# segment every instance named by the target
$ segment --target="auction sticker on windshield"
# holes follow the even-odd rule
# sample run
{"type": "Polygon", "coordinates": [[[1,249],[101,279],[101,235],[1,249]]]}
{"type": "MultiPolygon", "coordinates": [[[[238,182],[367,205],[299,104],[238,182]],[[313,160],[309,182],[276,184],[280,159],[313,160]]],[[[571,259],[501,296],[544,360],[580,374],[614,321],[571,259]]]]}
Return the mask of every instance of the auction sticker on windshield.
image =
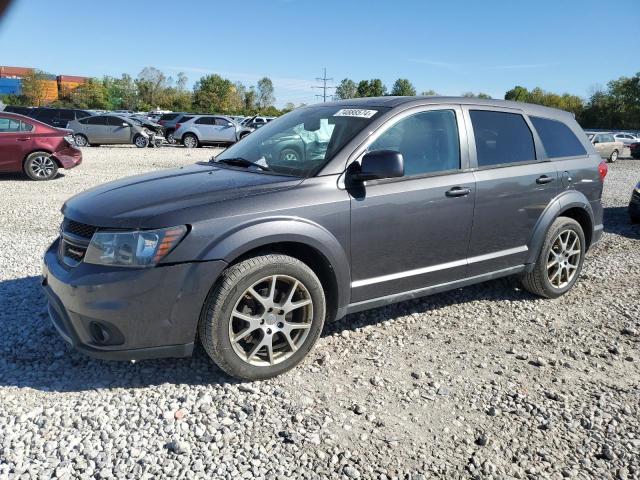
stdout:
{"type": "Polygon", "coordinates": [[[378,110],[360,109],[342,109],[338,111],[332,116],[343,117],[351,117],[366,118],[370,118],[376,114],[378,110]]]}

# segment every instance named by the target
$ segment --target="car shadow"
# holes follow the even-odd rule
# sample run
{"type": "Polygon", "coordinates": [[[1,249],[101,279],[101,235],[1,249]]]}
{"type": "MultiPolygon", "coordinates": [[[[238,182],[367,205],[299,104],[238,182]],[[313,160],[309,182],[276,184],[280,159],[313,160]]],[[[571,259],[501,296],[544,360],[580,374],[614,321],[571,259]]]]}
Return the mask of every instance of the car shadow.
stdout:
{"type": "MultiPolygon", "coordinates": [[[[76,351],[63,341],[49,320],[45,297],[41,290],[39,277],[32,276],[24,278],[0,281],[0,329],[4,332],[0,336],[0,385],[56,392],[72,392],[108,388],[138,388],[167,383],[196,385],[233,384],[238,382],[216,367],[199,344],[190,358],[149,360],[135,362],[109,361],[94,359],[76,351]]],[[[322,335],[326,336],[345,330],[352,330],[413,313],[426,313],[454,304],[482,299],[530,300],[534,297],[516,287],[513,280],[501,279],[479,286],[469,287],[350,315],[338,321],[326,325],[322,335]]]]}
{"type": "Polygon", "coordinates": [[[605,207],[603,223],[605,232],[619,235],[627,238],[639,240],[640,238],[640,224],[633,224],[630,219],[628,212],[628,208],[626,207],[605,207]]]}
{"type": "MultiPolygon", "coordinates": [[[[20,172],[15,173],[4,173],[0,174],[0,181],[17,181],[32,182],[36,182],[31,179],[26,175],[20,172]]],[[[59,172],[57,176],[50,180],[44,182],[51,182],[63,179],[66,175],[60,172],[59,172]]]]}

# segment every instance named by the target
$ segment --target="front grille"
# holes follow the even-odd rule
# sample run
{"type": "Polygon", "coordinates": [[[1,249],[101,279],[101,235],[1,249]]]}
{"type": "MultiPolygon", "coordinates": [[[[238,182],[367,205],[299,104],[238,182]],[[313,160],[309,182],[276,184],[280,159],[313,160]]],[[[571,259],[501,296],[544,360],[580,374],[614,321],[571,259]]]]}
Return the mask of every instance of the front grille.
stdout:
{"type": "Polygon", "coordinates": [[[60,261],[65,265],[69,267],[75,267],[83,260],[93,234],[97,231],[97,227],[78,222],[65,218],[61,227],[61,233],[60,244],[58,254],[60,261]]]}
{"type": "Polygon", "coordinates": [[[97,229],[96,227],[82,223],[78,222],[65,218],[62,227],[63,232],[72,234],[80,237],[85,238],[90,240],[97,229]]]}

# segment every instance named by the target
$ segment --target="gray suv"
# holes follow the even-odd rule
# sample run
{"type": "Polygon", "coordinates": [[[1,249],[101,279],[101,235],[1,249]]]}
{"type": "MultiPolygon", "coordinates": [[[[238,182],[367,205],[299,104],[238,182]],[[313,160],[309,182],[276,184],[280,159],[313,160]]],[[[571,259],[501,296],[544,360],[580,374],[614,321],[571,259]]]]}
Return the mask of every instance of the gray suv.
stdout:
{"type": "Polygon", "coordinates": [[[191,355],[196,339],[223,370],[241,379],[265,379],[282,373],[300,363],[318,339],[324,323],[357,312],[505,276],[518,275],[527,291],[551,299],[566,293],[578,280],[587,250],[600,240],[603,227],[602,190],[607,167],[570,113],[540,106],[493,100],[434,97],[383,97],[342,101],[300,108],[266,125],[208,162],[107,183],[72,198],[64,204],[61,234],[45,254],[42,284],[47,294],[50,317],[63,339],[87,354],[106,359],[138,359],[191,355]],[[296,156],[281,155],[294,144],[299,150],[296,156]]]}

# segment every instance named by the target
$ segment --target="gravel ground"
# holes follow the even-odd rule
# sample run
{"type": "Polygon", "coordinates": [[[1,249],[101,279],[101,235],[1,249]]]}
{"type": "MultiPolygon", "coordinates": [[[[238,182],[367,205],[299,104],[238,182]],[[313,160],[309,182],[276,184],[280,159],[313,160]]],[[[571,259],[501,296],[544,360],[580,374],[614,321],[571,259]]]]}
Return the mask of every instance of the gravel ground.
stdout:
{"type": "Polygon", "coordinates": [[[90,186],[127,175],[207,159],[214,150],[108,148],[85,149],[85,164],[54,181],[39,184],[16,176],[0,177],[0,329],[0,479],[11,478],[391,478],[406,479],[433,478],[640,478],[640,226],[630,226],[625,210],[632,187],[640,178],[640,161],[621,161],[611,166],[605,189],[605,233],[602,243],[589,253],[581,280],[571,292],[557,300],[538,300],[520,289],[515,279],[500,280],[355,315],[329,326],[306,363],[274,381],[239,384],[220,372],[199,349],[191,359],[121,363],[92,360],[67,348],[48,321],[38,279],[42,253],[56,235],[61,218],[59,209],[64,199],[90,186]]]}

